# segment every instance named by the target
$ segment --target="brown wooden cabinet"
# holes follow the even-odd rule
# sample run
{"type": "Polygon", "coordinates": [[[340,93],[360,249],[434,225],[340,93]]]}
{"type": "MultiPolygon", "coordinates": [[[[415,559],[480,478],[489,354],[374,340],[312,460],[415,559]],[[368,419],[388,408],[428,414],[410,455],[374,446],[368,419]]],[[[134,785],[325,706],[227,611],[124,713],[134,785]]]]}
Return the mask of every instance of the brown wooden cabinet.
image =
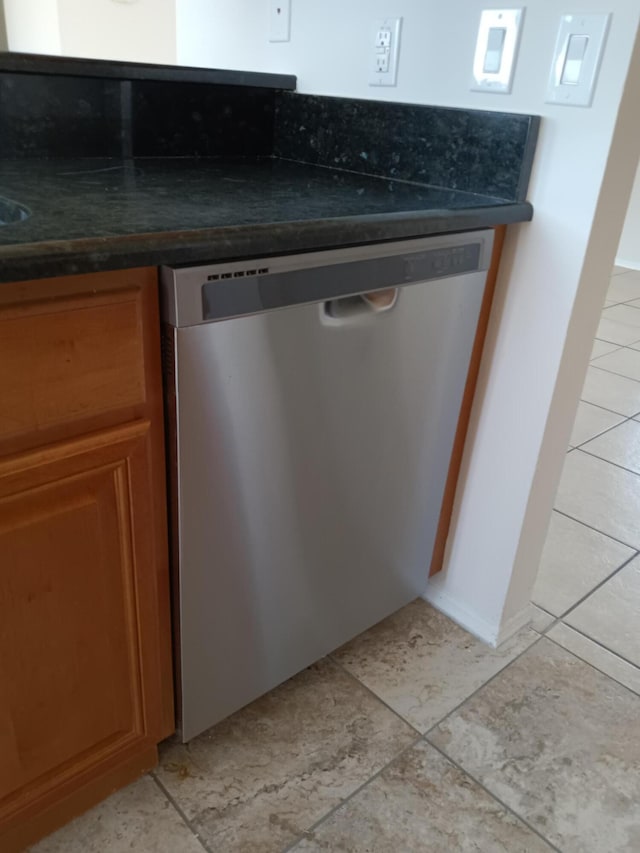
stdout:
{"type": "Polygon", "coordinates": [[[157,742],[173,731],[162,407],[156,270],[143,269],[0,286],[0,849],[8,853],[49,832],[155,764],[157,742]]]}

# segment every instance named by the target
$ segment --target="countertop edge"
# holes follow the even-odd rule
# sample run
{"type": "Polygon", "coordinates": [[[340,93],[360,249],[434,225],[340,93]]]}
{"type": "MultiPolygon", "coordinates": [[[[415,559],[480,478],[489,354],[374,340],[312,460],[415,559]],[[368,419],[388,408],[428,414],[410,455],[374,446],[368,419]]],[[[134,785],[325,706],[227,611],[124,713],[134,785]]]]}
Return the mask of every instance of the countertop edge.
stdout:
{"type": "Polygon", "coordinates": [[[0,54],[0,72],[7,72],[25,74],[42,74],[75,77],[89,77],[105,79],[200,83],[232,86],[259,87],[292,91],[296,90],[297,80],[295,75],[225,69],[210,69],[187,66],[100,60],[77,57],[53,56],[38,54],[5,52],[0,54]]]}
{"type": "Polygon", "coordinates": [[[159,232],[97,238],[17,244],[0,247],[0,283],[147,266],[180,265],[319,250],[362,244],[428,236],[530,221],[534,210],[529,202],[506,202],[500,205],[461,210],[417,211],[315,220],[230,226],[174,232],[159,232]]]}

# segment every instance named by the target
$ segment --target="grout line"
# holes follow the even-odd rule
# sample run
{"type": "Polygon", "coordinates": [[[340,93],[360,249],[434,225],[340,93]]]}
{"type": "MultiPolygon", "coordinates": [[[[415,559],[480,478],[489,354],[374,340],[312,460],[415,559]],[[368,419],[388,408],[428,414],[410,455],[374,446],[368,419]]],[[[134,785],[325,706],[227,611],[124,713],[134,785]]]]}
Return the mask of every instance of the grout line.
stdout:
{"type": "MultiPolygon", "coordinates": [[[[608,369],[608,368],[593,364],[593,366],[602,371],[611,374],[633,381],[640,384],[640,379],[636,377],[630,376],[619,371],[608,369]]],[[[625,345],[619,348],[622,349],[628,349],[633,352],[638,354],[640,357],[640,351],[632,349],[630,346],[625,345]]],[[[609,353],[596,359],[596,361],[606,357],[615,353],[609,353]]]]}
{"type": "Polygon", "coordinates": [[[629,415],[625,413],[618,412],[614,410],[588,400],[581,397],[579,402],[583,402],[600,409],[623,418],[627,419],[635,417],[635,415],[629,415]]]}
{"type": "Polygon", "coordinates": [[[187,827],[195,837],[206,853],[215,853],[203,840],[195,829],[191,822],[187,817],[185,813],[165,786],[158,778],[155,773],[155,771],[151,771],[150,774],[158,787],[179,815],[187,827]]]}
{"type": "MultiPolygon", "coordinates": [[[[631,377],[616,373],[614,371],[608,370],[590,362],[589,365],[595,369],[607,374],[611,375],[611,374],[619,376],[637,384],[640,385],[640,381],[631,377]]],[[[619,345],[619,348],[631,348],[627,345],[619,345]]]]}
{"type": "Polygon", "coordinates": [[[635,552],[605,578],[602,580],[564,612],[558,619],[563,620],[585,601],[634,560],[638,557],[639,553],[637,549],[634,548],[635,552]]]}
{"type": "Polygon", "coordinates": [[[283,849],[282,853],[290,853],[303,840],[307,838],[326,821],[348,802],[354,798],[365,788],[377,779],[391,765],[397,761],[407,752],[414,748],[424,740],[421,736],[405,747],[380,769],[359,786],[352,792],[338,803],[300,835],[290,844],[283,849]]]}
{"type": "Polygon", "coordinates": [[[363,682],[340,662],[335,660],[330,653],[328,656],[334,665],[340,669],[355,681],[379,702],[383,705],[405,724],[409,726],[419,737],[424,736],[422,732],[405,718],[396,710],[384,700],[367,685],[363,682]]]}
{"type": "MultiPolygon", "coordinates": [[[[636,699],[640,695],[611,674],[606,672],[602,669],[584,658],[576,652],[568,648],[558,641],[551,637],[547,637],[547,639],[566,652],[570,654],[583,663],[589,666],[602,675],[608,678],[632,694],[636,699]]],[[[629,663],[626,659],[615,653],[605,647],[600,647],[609,652],[615,657],[624,662],[629,663]]],[[[570,628],[571,626],[566,626],[570,628]]]]}
{"type": "Polygon", "coordinates": [[[637,547],[621,540],[609,533],[606,533],[583,521],[573,516],[566,512],[554,507],[552,512],[556,512],[583,526],[624,546],[635,552],[638,551],[637,547]]]}
{"type": "Polygon", "coordinates": [[[547,635],[548,631],[561,621],[561,617],[556,616],[545,608],[540,605],[535,601],[531,600],[531,604],[541,610],[546,614],[551,617],[553,621],[544,629],[540,631],[534,628],[531,628],[542,637],[547,635]]]}
{"type": "MultiPolygon", "coordinates": [[[[527,647],[512,659],[510,660],[501,668],[467,696],[453,708],[449,711],[425,732],[424,737],[428,738],[431,733],[448,718],[459,711],[462,706],[473,698],[482,690],[490,684],[510,666],[518,660],[527,652],[535,646],[544,636],[531,628],[531,630],[538,636],[527,647]]],[[[524,626],[519,630],[523,630],[528,626],[524,626]]]]}
{"type": "MultiPolygon", "coordinates": [[[[611,305],[603,307],[602,311],[603,313],[609,309],[621,305],[635,309],[640,310],[640,307],[629,303],[636,301],[640,297],[636,296],[631,299],[618,303],[615,305],[611,305]]],[[[619,322],[625,325],[632,326],[637,324],[628,322],[621,320],[615,320],[614,318],[614,322],[619,322]]]]}
{"type": "Polygon", "coordinates": [[[634,419],[630,416],[617,415],[623,419],[617,423],[605,429],[600,432],[595,434],[588,439],[578,444],[573,445],[571,446],[575,449],[581,448],[585,445],[597,438],[621,426],[628,421],[634,419]]]}
{"type": "Polygon", "coordinates": [[[475,776],[461,765],[441,748],[429,740],[425,734],[425,740],[429,745],[466,776],[471,779],[495,801],[501,805],[506,811],[516,818],[521,823],[528,827],[531,831],[557,853],[563,852],[547,838],[528,821],[488,788],[475,776]]]}
{"type": "Polygon", "coordinates": [[[634,668],[640,671],[640,666],[628,658],[612,649],[601,642],[590,636],[582,630],[572,625],[561,620],[561,624],[574,631],[597,646],[613,655],[634,668]]]}
{"type": "Polygon", "coordinates": [[[561,617],[556,617],[552,612],[545,607],[532,600],[531,603],[539,609],[541,610],[548,615],[553,617],[555,619],[561,617]]]}
{"type": "MultiPolygon", "coordinates": [[[[640,343],[640,338],[623,343],[596,336],[594,339],[605,343],[612,345],[618,349],[623,348],[628,348],[636,344],[640,343]]],[[[596,356],[594,360],[598,360],[606,355],[613,354],[611,353],[606,353],[601,356],[596,356]]],[[[610,322],[617,322],[621,325],[626,325],[618,321],[613,320],[610,322]]],[[[627,328],[633,328],[635,327],[629,326],[627,328]]]]}
{"type": "Polygon", "coordinates": [[[626,467],[622,465],[604,457],[597,455],[597,454],[585,449],[581,446],[573,449],[579,450],[587,455],[591,456],[592,458],[596,458],[614,467],[627,472],[636,476],[636,477],[640,477],[640,472],[626,467]]]}

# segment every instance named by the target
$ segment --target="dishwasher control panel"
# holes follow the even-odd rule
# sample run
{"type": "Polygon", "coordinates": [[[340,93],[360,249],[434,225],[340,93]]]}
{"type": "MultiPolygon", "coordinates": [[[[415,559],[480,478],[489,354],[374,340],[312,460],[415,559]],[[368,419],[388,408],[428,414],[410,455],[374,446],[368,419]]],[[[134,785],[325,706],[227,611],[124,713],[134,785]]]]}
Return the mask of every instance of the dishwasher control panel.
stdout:
{"type": "Polygon", "coordinates": [[[493,230],[478,231],[301,254],[176,268],[163,267],[161,273],[163,319],[173,326],[182,327],[254,314],[306,303],[321,302],[485,270],[489,268],[493,230]]]}

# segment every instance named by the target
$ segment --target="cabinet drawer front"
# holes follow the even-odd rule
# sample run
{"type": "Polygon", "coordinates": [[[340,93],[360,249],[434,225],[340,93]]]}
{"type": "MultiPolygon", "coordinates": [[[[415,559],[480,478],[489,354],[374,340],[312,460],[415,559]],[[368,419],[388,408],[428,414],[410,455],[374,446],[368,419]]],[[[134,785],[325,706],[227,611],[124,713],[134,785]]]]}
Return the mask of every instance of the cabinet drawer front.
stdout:
{"type": "Polygon", "coordinates": [[[90,297],[73,297],[58,301],[40,301],[19,307],[0,307],[0,386],[3,390],[0,405],[0,442],[15,437],[37,434],[45,438],[51,429],[69,423],[95,422],[100,415],[119,410],[128,412],[145,403],[145,372],[140,291],[129,289],[90,297]]]}

